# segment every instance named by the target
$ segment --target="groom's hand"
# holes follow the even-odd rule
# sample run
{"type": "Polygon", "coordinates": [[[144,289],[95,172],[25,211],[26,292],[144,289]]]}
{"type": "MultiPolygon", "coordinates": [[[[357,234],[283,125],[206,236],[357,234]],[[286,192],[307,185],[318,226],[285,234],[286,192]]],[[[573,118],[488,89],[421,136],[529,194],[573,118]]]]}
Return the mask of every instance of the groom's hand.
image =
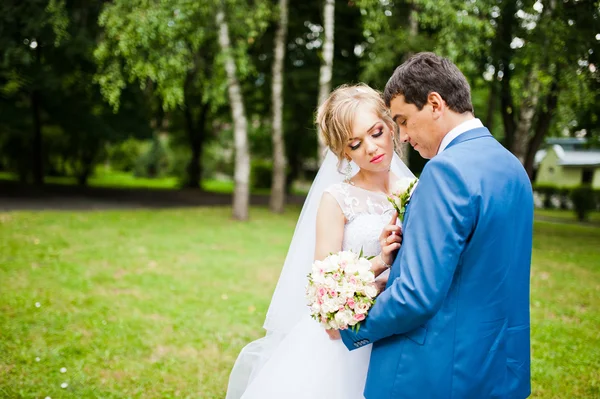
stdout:
{"type": "Polygon", "coordinates": [[[396,253],[396,251],[400,248],[402,240],[402,231],[400,226],[396,225],[397,217],[397,212],[394,212],[389,224],[385,226],[381,234],[379,239],[381,246],[382,250],[381,254],[381,258],[386,264],[390,265],[393,263],[396,253]]]}
{"type": "Polygon", "coordinates": [[[341,338],[341,336],[339,330],[336,330],[329,329],[325,330],[331,340],[340,340],[341,338]]]}

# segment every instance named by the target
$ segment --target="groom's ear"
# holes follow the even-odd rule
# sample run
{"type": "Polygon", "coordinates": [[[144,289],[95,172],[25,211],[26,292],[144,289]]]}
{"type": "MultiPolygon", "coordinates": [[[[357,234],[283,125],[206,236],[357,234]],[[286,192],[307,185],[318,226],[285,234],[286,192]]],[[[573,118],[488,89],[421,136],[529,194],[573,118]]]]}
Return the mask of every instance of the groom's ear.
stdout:
{"type": "Polygon", "coordinates": [[[446,108],[446,103],[438,92],[431,92],[427,98],[428,104],[431,106],[433,119],[436,120],[440,118],[444,112],[446,108]]]}

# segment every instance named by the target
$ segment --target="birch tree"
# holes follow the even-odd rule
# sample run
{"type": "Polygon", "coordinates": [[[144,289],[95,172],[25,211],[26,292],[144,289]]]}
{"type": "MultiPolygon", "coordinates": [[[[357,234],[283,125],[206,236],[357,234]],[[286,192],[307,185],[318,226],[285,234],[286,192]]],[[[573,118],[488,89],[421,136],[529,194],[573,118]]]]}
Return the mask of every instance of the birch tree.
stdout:
{"type": "Polygon", "coordinates": [[[219,3],[219,7],[216,14],[216,22],[219,29],[219,43],[222,51],[222,55],[228,83],[228,96],[230,101],[232,117],[234,129],[235,166],[234,177],[235,185],[233,197],[233,217],[238,220],[248,220],[249,194],[250,162],[250,156],[248,146],[248,126],[241,88],[237,76],[237,69],[232,52],[228,23],[225,17],[225,9],[223,3],[219,3]]]}
{"type": "Polygon", "coordinates": [[[270,208],[273,212],[280,213],[284,212],[285,200],[286,169],[287,163],[285,152],[285,146],[283,134],[283,82],[285,50],[288,26],[288,0],[279,0],[279,21],[274,42],[274,59],[272,71],[272,120],[273,168],[273,183],[271,189],[270,208]]]}
{"type": "MultiPolygon", "coordinates": [[[[319,106],[324,102],[331,91],[332,79],[332,73],[334,50],[334,30],[335,0],[325,0],[323,15],[324,29],[324,40],[319,79],[319,93],[318,102],[319,106]]],[[[318,153],[319,163],[322,163],[325,153],[326,147],[321,135],[320,128],[318,134],[318,140],[319,144],[318,149],[318,153]]]]}

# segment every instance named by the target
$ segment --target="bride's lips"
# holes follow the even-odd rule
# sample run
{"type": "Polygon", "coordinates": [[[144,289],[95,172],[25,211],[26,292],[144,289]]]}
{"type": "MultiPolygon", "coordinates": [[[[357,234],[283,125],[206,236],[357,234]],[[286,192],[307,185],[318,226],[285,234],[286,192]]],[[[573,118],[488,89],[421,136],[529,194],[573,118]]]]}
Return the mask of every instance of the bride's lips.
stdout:
{"type": "Polygon", "coordinates": [[[373,163],[378,163],[382,161],[385,155],[386,154],[382,154],[377,156],[373,158],[372,158],[370,162],[373,163]]]}

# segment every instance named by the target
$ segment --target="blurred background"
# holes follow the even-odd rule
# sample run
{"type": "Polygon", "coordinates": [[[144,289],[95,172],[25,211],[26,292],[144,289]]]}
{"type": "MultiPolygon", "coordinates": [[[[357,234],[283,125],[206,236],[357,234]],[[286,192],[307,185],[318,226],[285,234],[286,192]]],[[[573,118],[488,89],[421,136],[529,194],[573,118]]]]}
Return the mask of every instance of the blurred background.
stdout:
{"type": "MultiPolygon", "coordinates": [[[[532,282],[533,376],[535,397],[600,397],[600,228],[600,1],[585,0],[406,0],[307,0],[299,2],[254,0],[112,0],[5,0],[0,3],[0,375],[0,397],[224,397],[228,373],[242,345],[262,335],[261,325],[302,203],[325,151],[313,123],[315,110],[332,89],[344,83],[364,82],[381,91],[396,67],[417,51],[433,51],[455,62],[470,81],[475,112],[496,138],[522,161],[536,192],[536,216],[532,282]]],[[[417,176],[426,162],[408,146],[401,155],[417,176]]]]}

